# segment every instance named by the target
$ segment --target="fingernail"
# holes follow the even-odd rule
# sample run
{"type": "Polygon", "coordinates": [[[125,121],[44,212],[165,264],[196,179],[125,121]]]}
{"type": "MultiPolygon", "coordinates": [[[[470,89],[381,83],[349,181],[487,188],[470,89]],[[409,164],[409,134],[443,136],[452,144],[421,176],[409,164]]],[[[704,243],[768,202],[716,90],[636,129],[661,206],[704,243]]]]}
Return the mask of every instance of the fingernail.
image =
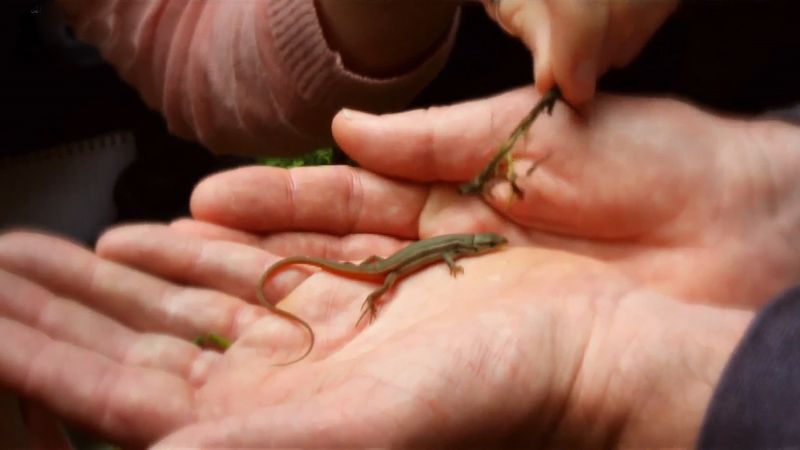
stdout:
{"type": "Polygon", "coordinates": [[[340,111],[343,117],[349,120],[357,120],[371,118],[376,116],[366,112],[345,108],[340,111]]]}

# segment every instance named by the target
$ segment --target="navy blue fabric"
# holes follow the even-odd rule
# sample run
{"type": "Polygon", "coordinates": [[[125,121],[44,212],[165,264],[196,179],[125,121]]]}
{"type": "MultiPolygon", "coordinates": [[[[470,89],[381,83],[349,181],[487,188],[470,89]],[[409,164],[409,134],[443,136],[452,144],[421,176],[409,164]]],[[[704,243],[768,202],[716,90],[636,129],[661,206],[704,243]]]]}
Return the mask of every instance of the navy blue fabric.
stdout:
{"type": "Polygon", "coordinates": [[[759,313],[743,338],[724,371],[706,414],[698,445],[698,449],[773,449],[800,448],[800,287],[795,287],[776,299],[759,313]]]}

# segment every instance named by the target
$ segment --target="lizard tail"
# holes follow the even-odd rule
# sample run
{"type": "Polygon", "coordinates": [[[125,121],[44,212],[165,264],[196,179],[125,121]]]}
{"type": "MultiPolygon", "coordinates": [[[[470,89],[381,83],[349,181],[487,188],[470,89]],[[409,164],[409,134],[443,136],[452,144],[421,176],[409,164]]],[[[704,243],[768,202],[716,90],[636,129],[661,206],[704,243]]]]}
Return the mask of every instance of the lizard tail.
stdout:
{"type": "Polygon", "coordinates": [[[311,351],[315,344],[315,333],[309,324],[298,316],[278,308],[266,300],[263,291],[264,285],[267,279],[274,271],[277,267],[273,266],[262,274],[258,282],[256,295],[259,302],[263,306],[267,308],[272,312],[278,315],[298,324],[307,330],[310,340],[310,342],[303,354],[297,358],[287,362],[272,364],[275,366],[287,366],[303,360],[311,351]]]}
{"type": "Polygon", "coordinates": [[[300,318],[292,314],[282,310],[275,308],[273,310],[282,316],[296,323],[305,328],[309,335],[310,341],[304,353],[298,357],[292,360],[286,362],[273,364],[273,366],[279,367],[280,366],[287,366],[298,362],[306,358],[312,350],[315,344],[315,333],[309,324],[300,318]]]}

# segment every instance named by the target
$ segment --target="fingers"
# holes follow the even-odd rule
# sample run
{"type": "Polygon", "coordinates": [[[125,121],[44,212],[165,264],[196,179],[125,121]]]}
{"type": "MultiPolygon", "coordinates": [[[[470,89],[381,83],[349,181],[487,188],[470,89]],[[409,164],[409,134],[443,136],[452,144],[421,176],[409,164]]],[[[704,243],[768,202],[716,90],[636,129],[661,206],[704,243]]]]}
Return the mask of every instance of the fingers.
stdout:
{"type": "MultiPolygon", "coordinates": [[[[685,139],[709,124],[707,115],[673,101],[605,96],[599,98],[579,117],[562,105],[555,107],[552,117],[545,115],[537,119],[515,148],[517,183],[525,193],[524,200],[511,202],[508,182],[500,182],[489,188],[489,200],[495,209],[518,224],[538,230],[574,236],[613,239],[640,237],[671,220],[691,196],[701,194],[706,182],[699,177],[704,161],[713,152],[689,152],[693,144],[685,139]],[[534,161],[543,161],[534,172],[526,173],[534,161]]],[[[411,153],[421,160],[460,160],[459,137],[431,138],[438,113],[446,114],[460,109],[458,105],[448,109],[428,111],[429,120],[421,120],[417,112],[355,119],[335,119],[348,128],[350,147],[345,147],[365,168],[395,176],[419,178],[422,171],[393,158],[386,150],[385,141],[400,153],[411,153]],[[393,128],[404,130],[402,139],[391,140],[393,128]]],[[[485,101],[488,109],[503,97],[509,108],[518,108],[512,119],[503,118],[513,128],[538,98],[531,87],[485,101]]],[[[431,216],[441,219],[462,211],[476,212],[454,199],[435,206],[430,195],[419,222],[421,232],[431,216]]],[[[496,149],[496,144],[483,156],[470,155],[474,171],[468,171],[470,177],[479,171],[496,149]]],[[[482,112],[473,110],[475,127],[465,118],[457,127],[463,131],[480,127],[482,112]]],[[[454,162],[452,169],[440,168],[439,176],[446,180],[458,172],[458,162],[454,162]]],[[[500,142],[508,133],[501,133],[500,142]]]]}
{"type": "MultiPolygon", "coordinates": [[[[333,129],[334,137],[342,148],[365,168],[384,175],[420,181],[462,181],[470,179],[483,167],[522,118],[541,97],[532,87],[518,89],[490,98],[443,107],[378,116],[358,114],[348,111],[341,112],[334,118],[333,129]]],[[[541,120],[547,120],[545,115],[541,120]]]]}
{"type": "Polygon", "coordinates": [[[378,233],[413,239],[417,234],[417,220],[427,195],[427,189],[383,178],[362,170],[344,166],[312,167],[289,170],[266,167],[251,167],[225,172],[209,177],[198,185],[193,194],[191,203],[193,216],[197,219],[240,230],[266,232],[289,230],[310,231],[340,235],[355,233],[378,233]]]}
{"type": "Polygon", "coordinates": [[[197,335],[210,332],[235,337],[248,325],[265,313],[236,298],[204,289],[180,286],[100,258],[85,249],[63,240],[34,233],[18,232],[0,236],[0,268],[36,283],[56,294],[78,300],[87,306],[135,329],[167,333],[193,340],[197,335]]]}
{"type": "Polygon", "coordinates": [[[534,55],[536,87],[542,94],[558,84],[567,102],[578,107],[594,97],[597,79],[612,66],[620,67],[630,62],[638,53],[655,31],[677,6],[676,0],[632,1],[540,0],[504,0],[487,2],[487,12],[505,29],[522,40],[534,55]]]}
{"type": "Polygon", "coordinates": [[[255,283],[264,267],[275,258],[265,252],[248,245],[224,241],[213,241],[185,234],[162,225],[143,224],[126,226],[109,230],[98,241],[96,248],[98,255],[122,264],[147,272],[160,278],[191,286],[207,288],[227,293],[232,296],[251,300],[255,298],[255,283]]]}
{"type": "Polygon", "coordinates": [[[174,221],[170,224],[170,228],[184,234],[192,235],[211,240],[219,240],[239,243],[258,248],[262,248],[262,239],[257,235],[214,224],[207,222],[202,222],[187,218],[183,218],[174,221]]]}
{"type": "MultiPolygon", "coordinates": [[[[198,332],[193,337],[210,332],[237,340],[236,345],[225,353],[228,363],[237,355],[252,363],[266,358],[271,362],[284,362],[292,360],[308,347],[307,331],[273,309],[265,308],[257,303],[257,292],[262,289],[266,301],[310,324],[320,343],[326,342],[330,322],[340,315],[330,313],[341,309],[320,306],[318,298],[329,302],[339,298],[351,298],[340,292],[329,296],[324,283],[312,284],[307,291],[302,288],[310,283],[303,283],[315,270],[302,265],[289,268],[261,285],[258,280],[267,268],[279,258],[249,245],[225,241],[214,241],[183,233],[165,226],[149,225],[134,225],[112,229],[98,241],[97,252],[104,257],[149,273],[156,277],[171,279],[186,285],[218,291],[225,291],[234,297],[248,300],[252,305],[237,308],[244,321],[235,316],[227,318],[249,327],[241,326],[230,331],[219,332],[212,328],[198,332]]],[[[314,356],[320,352],[322,346],[313,346],[314,356]]],[[[346,327],[347,333],[352,333],[352,327],[346,327]]],[[[290,237],[287,241],[300,242],[290,237]]]]}
{"type": "Polygon", "coordinates": [[[521,39],[533,54],[535,84],[539,92],[543,94],[556,85],[552,72],[551,29],[552,22],[546,0],[509,0],[497,1],[485,0],[486,11],[500,26],[511,34],[521,39]]]}
{"type": "Polygon", "coordinates": [[[188,219],[182,219],[171,224],[170,228],[184,234],[195,236],[206,239],[221,240],[246,244],[253,247],[262,248],[274,255],[282,257],[298,255],[345,261],[359,261],[373,255],[384,255],[392,253],[409,242],[381,235],[359,234],[352,234],[340,237],[326,234],[310,232],[296,232],[274,233],[264,237],[258,237],[254,235],[214,224],[188,219]]]}
{"type": "MultiPolygon", "coordinates": [[[[202,352],[194,345],[184,340],[169,336],[137,333],[121,324],[80,304],[58,296],[27,280],[4,271],[0,270],[0,313],[3,317],[36,329],[53,339],[95,352],[119,363],[163,370],[185,378],[201,375],[198,362],[202,352]]],[[[202,359],[215,358],[214,354],[209,353],[202,359]]],[[[206,366],[211,361],[205,361],[206,366]]]]}
{"type": "Polygon", "coordinates": [[[341,237],[315,233],[298,233],[288,232],[273,234],[264,239],[264,246],[271,252],[283,256],[303,255],[333,260],[357,262],[374,255],[381,256],[386,256],[398,250],[409,243],[407,241],[379,235],[354,234],[341,237]]]}
{"type": "Polygon", "coordinates": [[[540,93],[544,93],[556,85],[560,87],[565,99],[572,105],[580,105],[593,98],[597,77],[605,70],[603,56],[609,17],[608,2],[579,0],[504,0],[487,2],[487,11],[503,28],[523,41],[533,54],[534,60],[536,85],[540,93]]]}
{"type": "Polygon", "coordinates": [[[538,6],[538,8],[533,8],[525,17],[525,22],[529,24],[532,29],[527,29],[523,31],[522,38],[525,43],[533,53],[534,75],[535,86],[542,95],[557,85],[552,68],[552,41],[551,22],[546,12],[546,3],[539,1],[532,3],[532,6],[538,6]]]}
{"type": "Polygon", "coordinates": [[[0,381],[23,394],[46,405],[57,414],[84,424],[90,424],[104,434],[115,440],[143,444],[159,438],[190,420],[193,414],[193,390],[183,379],[160,371],[123,366],[101,355],[53,340],[42,333],[4,318],[0,318],[0,333],[3,337],[4,345],[16,350],[0,352],[0,381]]]}
{"type": "MultiPolygon", "coordinates": [[[[257,281],[266,268],[278,260],[276,256],[250,246],[232,242],[214,241],[191,235],[161,225],[130,225],[111,230],[102,236],[97,245],[97,253],[105,258],[130,266],[157,276],[193,286],[198,286],[220,291],[256,303],[257,281]]],[[[342,238],[314,233],[280,233],[263,239],[261,245],[281,256],[303,255],[338,260],[358,261],[372,255],[388,255],[405,243],[388,237],[366,235],[354,235],[342,238]]],[[[276,303],[288,294],[307,277],[308,271],[292,271],[275,278],[265,290],[265,297],[272,303],[276,303]]],[[[198,222],[192,228],[199,229],[202,225],[198,222]]],[[[210,224],[213,230],[219,228],[210,224]]]]}
{"type": "Polygon", "coordinates": [[[570,0],[554,0],[547,3],[551,17],[549,47],[539,49],[539,55],[546,53],[542,60],[552,62],[552,71],[555,81],[559,85],[566,100],[572,105],[582,105],[594,96],[597,77],[604,70],[601,66],[608,16],[607,4],[600,1],[570,0]]]}

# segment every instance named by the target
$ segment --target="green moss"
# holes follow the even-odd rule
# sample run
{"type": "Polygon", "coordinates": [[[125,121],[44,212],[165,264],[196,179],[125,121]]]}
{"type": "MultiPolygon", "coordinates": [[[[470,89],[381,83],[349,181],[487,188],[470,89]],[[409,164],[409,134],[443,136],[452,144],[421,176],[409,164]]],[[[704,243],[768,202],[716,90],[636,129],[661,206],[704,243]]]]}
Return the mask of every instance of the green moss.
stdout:
{"type": "Polygon", "coordinates": [[[334,163],[334,150],[331,148],[322,148],[307,154],[295,157],[262,157],[258,158],[259,163],[270,166],[287,168],[307,166],[329,165],[334,163]]]}
{"type": "Polygon", "coordinates": [[[207,333],[194,339],[194,343],[201,348],[205,348],[209,347],[217,349],[223,351],[227,350],[232,344],[230,340],[221,336],[211,333],[207,333]]]}

